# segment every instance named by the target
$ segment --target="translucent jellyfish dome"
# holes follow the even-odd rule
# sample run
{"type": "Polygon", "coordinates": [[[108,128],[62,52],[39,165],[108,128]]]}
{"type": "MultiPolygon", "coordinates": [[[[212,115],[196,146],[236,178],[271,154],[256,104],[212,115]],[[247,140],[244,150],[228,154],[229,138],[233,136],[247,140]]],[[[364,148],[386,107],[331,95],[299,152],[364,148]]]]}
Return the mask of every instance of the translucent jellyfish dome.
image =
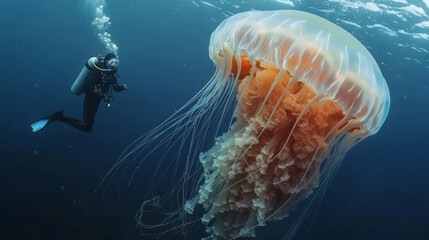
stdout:
{"type": "MultiPolygon", "coordinates": [[[[360,121],[359,127],[373,134],[377,132],[383,123],[388,113],[390,102],[388,87],[375,60],[369,52],[357,39],[340,27],[318,16],[305,12],[293,10],[279,10],[281,11],[246,12],[233,16],[224,21],[212,34],[209,49],[210,58],[218,65],[222,62],[222,55],[228,51],[233,57],[237,56],[246,57],[249,63],[257,61],[267,65],[280,71],[280,78],[287,73],[297,80],[304,83],[313,90],[318,97],[329,97],[342,111],[346,115],[354,117],[360,121]]],[[[239,73],[243,76],[247,72],[239,73]]]]}
{"type": "MultiPolygon", "coordinates": [[[[178,164],[186,166],[183,174],[179,174],[169,189],[172,194],[156,202],[158,207],[173,197],[179,199],[178,210],[161,223],[153,225],[145,224],[145,203],[137,216],[141,226],[150,228],[174,224],[182,227],[187,225],[186,217],[200,214],[194,222],[203,222],[209,239],[230,239],[255,236],[255,229],[259,226],[265,226],[268,221],[280,220],[288,216],[293,208],[297,208],[298,217],[289,228],[289,238],[293,235],[310,209],[311,203],[320,199],[346,153],[360,141],[379,131],[388,114],[390,99],[387,85],[375,60],[364,46],[349,33],[329,21],[312,14],[291,10],[275,11],[253,11],[237,14],[227,19],[212,33],[209,49],[210,57],[216,65],[216,71],[212,79],[193,99],[166,121],[143,137],[128,149],[119,163],[127,158],[138,159],[143,150],[152,144],[157,147],[166,143],[166,151],[172,150],[171,143],[182,142],[179,152],[183,150],[183,139],[190,139],[189,150],[186,159],[177,158],[178,164]],[[210,132],[217,136],[207,151],[201,143],[210,138],[210,132]],[[228,131],[219,136],[220,122],[229,122],[228,131]],[[226,119],[226,111],[233,110],[232,119],[226,119]],[[308,204],[299,205],[306,197],[308,204]]],[[[143,159],[149,158],[145,153],[143,159]]]]}

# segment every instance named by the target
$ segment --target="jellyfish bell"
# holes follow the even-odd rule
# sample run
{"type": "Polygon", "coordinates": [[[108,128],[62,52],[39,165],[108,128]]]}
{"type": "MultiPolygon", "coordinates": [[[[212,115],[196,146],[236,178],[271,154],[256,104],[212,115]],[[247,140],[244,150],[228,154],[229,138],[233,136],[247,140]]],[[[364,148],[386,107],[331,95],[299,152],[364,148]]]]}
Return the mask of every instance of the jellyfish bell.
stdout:
{"type": "MultiPolygon", "coordinates": [[[[255,236],[256,227],[265,225],[267,221],[279,220],[284,218],[308,196],[310,204],[320,199],[346,153],[361,140],[378,132],[388,114],[390,99],[387,85],[375,60],[364,46],[349,33],[332,23],[316,15],[294,10],[275,11],[253,11],[241,13],[224,20],[211,36],[209,50],[210,57],[216,65],[216,72],[207,85],[181,109],[159,126],[144,136],[127,150],[119,163],[128,158],[135,158],[151,144],[166,144],[168,152],[172,142],[177,142],[178,136],[191,139],[188,157],[184,160],[177,159],[186,166],[186,171],[179,179],[180,184],[172,184],[172,192],[181,192],[180,217],[195,215],[195,209],[200,205],[204,211],[201,220],[206,226],[206,231],[211,239],[230,239],[255,236]],[[233,115],[227,132],[218,136],[209,150],[198,148],[200,142],[207,140],[208,132],[214,129],[216,136],[220,127],[213,119],[227,121],[225,113],[233,104],[233,115]],[[196,156],[200,150],[204,152],[196,156]]],[[[299,216],[289,228],[289,237],[293,236],[311,207],[303,207],[299,216]]],[[[181,222],[171,218],[161,224],[144,226],[164,226],[181,222]]],[[[138,214],[139,224],[144,221],[144,206],[138,214]]]]}

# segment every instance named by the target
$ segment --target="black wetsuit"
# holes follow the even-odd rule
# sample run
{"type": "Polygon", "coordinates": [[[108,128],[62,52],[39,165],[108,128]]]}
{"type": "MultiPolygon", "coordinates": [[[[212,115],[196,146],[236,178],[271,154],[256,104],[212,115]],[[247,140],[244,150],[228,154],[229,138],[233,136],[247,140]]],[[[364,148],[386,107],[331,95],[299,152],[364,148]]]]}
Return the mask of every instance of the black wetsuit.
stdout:
{"type": "MultiPolygon", "coordinates": [[[[82,131],[87,132],[91,131],[100,102],[103,98],[106,101],[112,101],[107,98],[111,97],[111,91],[119,92],[126,89],[124,86],[119,86],[117,82],[117,69],[113,69],[110,71],[102,71],[97,69],[93,69],[89,68],[91,72],[91,76],[84,89],[85,97],[84,101],[83,114],[83,121],[64,116],[61,116],[57,121],[63,122],[68,124],[82,131]]],[[[103,69],[107,69],[105,63],[101,63],[99,67],[103,69]]]]}

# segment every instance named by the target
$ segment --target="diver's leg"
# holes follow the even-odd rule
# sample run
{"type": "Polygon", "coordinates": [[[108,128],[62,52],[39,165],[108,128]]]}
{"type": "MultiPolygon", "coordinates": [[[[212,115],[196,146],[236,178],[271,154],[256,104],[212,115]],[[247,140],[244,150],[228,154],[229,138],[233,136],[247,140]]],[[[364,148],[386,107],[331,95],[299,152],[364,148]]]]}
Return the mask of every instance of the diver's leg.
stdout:
{"type": "Polygon", "coordinates": [[[97,111],[101,100],[101,97],[97,95],[93,94],[87,94],[85,97],[84,104],[84,108],[83,112],[84,116],[84,122],[81,121],[76,119],[71,118],[64,116],[60,119],[57,120],[63,122],[64,122],[82,131],[87,132],[91,131],[95,117],[97,111]]]}
{"type": "Polygon", "coordinates": [[[84,121],[86,125],[87,129],[87,131],[90,131],[92,129],[95,118],[96,113],[97,113],[100,102],[102,98],[101,97],[101,96],[94,94],[90,94],[85,97],[84,116],[84,121]]]}

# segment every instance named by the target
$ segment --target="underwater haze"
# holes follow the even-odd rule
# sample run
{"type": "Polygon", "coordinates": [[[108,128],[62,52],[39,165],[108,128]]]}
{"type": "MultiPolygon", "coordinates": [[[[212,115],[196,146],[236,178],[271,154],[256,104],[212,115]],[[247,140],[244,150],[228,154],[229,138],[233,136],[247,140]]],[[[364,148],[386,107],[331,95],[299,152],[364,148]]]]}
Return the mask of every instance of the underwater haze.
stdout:
{"type": "MultiPolygon", "coordinates": [[[[141,205],[146,199],[154,197],[146,195],[158,155],[148,164],[130,164],[127,171],[108,174],[124,150],[135,140],[155,127],[177,111],[205,86],[216,70],[209,56],[208,49],[211,34],[223,20],[237,13],[252,10],[271,10],[292,9],[313,13],[338,25],[350,33],[366,47],[375,59],[389,87],[391,103],[388,117],[378,133],[362,141],[348,152],[319,205],[314,208],[293,239],[390,239],[429,239],[429,157],[427,151],[429,144],[429,0],[319,0],[127,0],[31,1],[1,0],[0,5],[0,59],[2,86],[0,93],[2,99],[0,125],[0,181],[2,185],[0,201],[0,239],[101,239],[105,240],[156,239],[157,235],[146,235],[146,229],[136,222],[141,205]],[[96,52],[104,53],[115,52],[120,58],[118,84],[127,84],[130,90],[116,93],[110,107],[101,102],[91,133],[81,132],[61,122],[56,122],[33,134],[30,125],[42,117],[62,109],[66,115],[82,119],[83,97],[74,95],[69,89],[90,57],[96,56],[96,52]]],[[[203,223],[185,230],[175,229],[158,239],[201,239],[204,233],[203,223]]],[[[284,239],[282,220],[257,229],[255,239],[284,239]]],[[[223,125],[220,133],[229,129],[223,125]]]]}

